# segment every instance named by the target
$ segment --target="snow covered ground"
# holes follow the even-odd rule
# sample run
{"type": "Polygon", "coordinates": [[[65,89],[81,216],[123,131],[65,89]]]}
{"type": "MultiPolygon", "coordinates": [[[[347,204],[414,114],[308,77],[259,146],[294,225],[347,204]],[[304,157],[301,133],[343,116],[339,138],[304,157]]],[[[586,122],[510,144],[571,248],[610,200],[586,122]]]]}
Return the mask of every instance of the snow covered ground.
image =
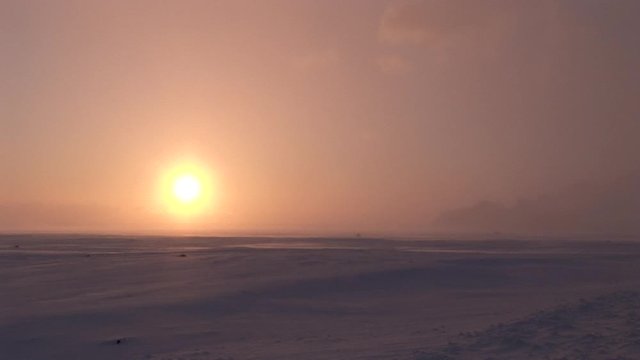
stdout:
{"type": "Polygon", "coordinates": [[[0,359],[441,359],[577,359],[640,358],[639,326],[640,243],[603,241],[526,241],[522,240],[412,241],[363,239],[199,238],[36,235],[8,235],[0,237],[0,359]]]}

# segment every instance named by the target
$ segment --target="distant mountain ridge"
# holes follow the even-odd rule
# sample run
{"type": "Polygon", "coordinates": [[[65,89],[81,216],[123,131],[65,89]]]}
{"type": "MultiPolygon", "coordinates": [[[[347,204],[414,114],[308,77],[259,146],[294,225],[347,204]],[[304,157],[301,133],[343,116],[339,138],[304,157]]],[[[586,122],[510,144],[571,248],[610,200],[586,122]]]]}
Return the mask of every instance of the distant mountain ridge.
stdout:
{"type": "Polygon", "coordinates": [[[594,183],[586,182],[577,184],[534,198],[521,200],[511,206],[491,201],[482,201],[468,207],[456,209],[442,213],[434,222],[434,227],[441,231],[476,232],[540,233],[547,234],[580,233],[625,234],[640,235],[640,172],[637,171],[605,183],[594,183]]]}

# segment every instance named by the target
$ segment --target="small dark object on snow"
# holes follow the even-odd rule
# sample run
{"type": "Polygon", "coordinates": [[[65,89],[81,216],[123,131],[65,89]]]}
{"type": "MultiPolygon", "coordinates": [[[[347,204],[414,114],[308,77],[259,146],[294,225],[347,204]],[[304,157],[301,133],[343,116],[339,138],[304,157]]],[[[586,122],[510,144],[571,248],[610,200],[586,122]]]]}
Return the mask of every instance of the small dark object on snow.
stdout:
{"type": "Polygon", "coordinates": [[[20,245],[14,245],[14,249],[15,247],[16,249],[20,248],[20,245]]]}
{"type": "Polygon", "coordinates": [[[185,257],[188,255],[184,254],[180,254],[179,257],[185,257]]]}

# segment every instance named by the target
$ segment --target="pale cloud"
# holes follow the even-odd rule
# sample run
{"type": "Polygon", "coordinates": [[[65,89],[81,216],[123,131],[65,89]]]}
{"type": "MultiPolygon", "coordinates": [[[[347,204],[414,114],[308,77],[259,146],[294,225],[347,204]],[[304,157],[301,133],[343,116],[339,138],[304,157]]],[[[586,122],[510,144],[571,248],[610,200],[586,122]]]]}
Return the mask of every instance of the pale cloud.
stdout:
{"type": "Polygon", "coordinates": [[[471,0],[461,0],[457,1],[402,1],[392,2],[386,9],[382,17],[379,32],[380,41],[401,44],[412,44],[441,45],[453,38],[470,35],[474,32],[496,26],[496,20],[500,20],[505,12],[505,8],[495,8],[496,0],[481,1],[471,0]]]}
{"type": "Polygon", "coordinates": [[[540,27],[544,28],[555,27],[558,5],[551,1],[539,1],[533,6],[522,0],[399,0],[389,4],[382,15],[378,31],[378,38],[383,44],[427,47],[438,52],[458,52],[476,55],[490,55],[503,50],[520,32],[525,31],[533,24],[536,29],[540,27]]]}

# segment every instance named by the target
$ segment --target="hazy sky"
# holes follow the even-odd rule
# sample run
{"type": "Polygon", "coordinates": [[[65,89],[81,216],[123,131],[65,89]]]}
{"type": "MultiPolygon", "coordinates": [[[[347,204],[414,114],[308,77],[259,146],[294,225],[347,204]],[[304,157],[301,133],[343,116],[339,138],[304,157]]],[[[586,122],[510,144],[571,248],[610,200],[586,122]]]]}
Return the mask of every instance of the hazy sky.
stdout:
{"type": "Polygon", "coordinates": [[[555,191],[575,183],[608,181],[640,167],[640,0],[593,0],[287,1],[112,1],[82,0],[72,1],[0,0],[0,231],[152,231],[177,229],[188,231],[382,232],[399,233],[427,231],[439,213],[487,200],[507,203],[555,191]],[[167,215],[157,202],[157,184],[164,171],[186,159],[206,165],[215,181],[215,200],[211,209],[186,223],[167,215]]]}

